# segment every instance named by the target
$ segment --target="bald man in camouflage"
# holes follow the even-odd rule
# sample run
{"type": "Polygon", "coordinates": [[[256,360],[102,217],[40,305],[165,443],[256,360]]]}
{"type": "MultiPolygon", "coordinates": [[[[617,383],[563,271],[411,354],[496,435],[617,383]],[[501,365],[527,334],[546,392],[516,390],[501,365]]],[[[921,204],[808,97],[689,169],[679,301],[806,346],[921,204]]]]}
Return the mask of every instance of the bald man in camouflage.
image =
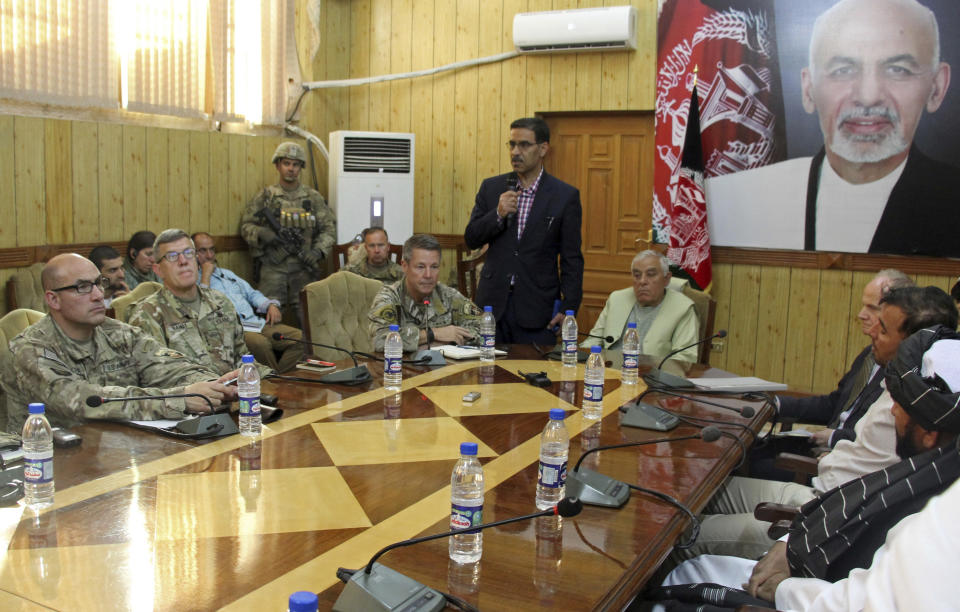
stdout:
{"type": "Polygon", "coordinates": [[[258,275],[259,290],[270,298],[278,300],[285,308],[296,307],[299,303],[299,293],[303,286],[319,278],[323,261],[330,253],[336,239],[336,221],[333,213],[320,193],[300,183],[300,174],[306,163],[306,156],[302,147],[295,142],[284,142],[277,147],[272,160],[279,174],[279,182],[265,188],[247,204],[241,220],[241,234],[250,247],[258,275]]]}

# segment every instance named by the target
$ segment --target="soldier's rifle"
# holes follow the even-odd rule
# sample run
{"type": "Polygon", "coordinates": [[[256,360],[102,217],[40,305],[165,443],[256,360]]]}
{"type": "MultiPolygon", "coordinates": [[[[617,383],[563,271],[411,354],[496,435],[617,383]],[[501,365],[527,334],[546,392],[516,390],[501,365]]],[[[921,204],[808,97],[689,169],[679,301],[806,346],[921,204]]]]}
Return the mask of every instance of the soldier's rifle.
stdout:
{"type": "Polygon", "coordinates": [[[317,277],[317,267],[306,260],[304,253],[304,240],[300,232],[293,228],[281,226],[271,210],[266,205],[256,214],[263,218],[278,237],[282,249],[289,255],[296,257],[305,267],[310,272],[313,277],[317,277]]]}

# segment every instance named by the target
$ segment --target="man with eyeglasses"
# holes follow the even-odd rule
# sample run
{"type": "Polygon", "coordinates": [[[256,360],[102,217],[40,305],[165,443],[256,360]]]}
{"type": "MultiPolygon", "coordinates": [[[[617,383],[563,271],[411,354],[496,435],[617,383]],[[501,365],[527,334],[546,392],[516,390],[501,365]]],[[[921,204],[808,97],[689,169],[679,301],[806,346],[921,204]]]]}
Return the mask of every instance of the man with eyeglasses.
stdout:
{"type": "Polygon", "coordinates": [[[286,338],[299,340],[302,336],[301,330],[281,323],[282,315],[279,302],[266,296],[230,270],[219,266],[216,257],[216,249],[213,237],[206,232],[197,232],[191,236],[196,249],[196,257],[200,272],[199,284],[202,289],[213,289],[222,293],[232,302],[243,325],[245,343],[258,361],[267,365],[279,372],[285,372],[293,369],[304,353],[304,344],[292,340],[274,340],[273,333],[280,333],[286,338]]]}
{"type": "Polygon", "coordinates": [[[216,372],[191,361],[182,354],[165,347],[140,330],[106,316],[103,300],[103,277],[93,263],[77,254],[62,254],[51,259],[42,270],[41,279],[49,314],[10,341],[11,360],[4,361],[2,385],[7,397],[7,431],[21,432],[30,402],[45,402],[48,418],[53,426],[70,427],[86,420],[142,420],[183,418],[188,412],[201,413],[210,411],[207,404],[201,397],[102,403],[99,407],[89,407],[84,400],[91,395],[110,398],[198,393],[209,398],[215,407],[236,397],[235,389],[223,385],[216,372]]]}
{"type": "MultiPolygon", "coordinates": [[[[157,236],[153,247],[155,260],[154,270],[163,283],[161,290],[135,304],[131,309],[129,320],[131,325],[137,326],[163,344],[186,355],[193,360],[221,374],[240,368],[242,356],[249,352],[244,340],[243,328],[232,303],[222,292],[197,286],[198,270],[194,243],[184,231],[179,229],[167,229],[157,236]]],[[[269,371],[261,366],[261,377],[269,371]]]]}
{"type": "Polygon", "coordinates": [[[581,207],[579,190],[544,172],[543,161],[549,150],[549,127],[541,118],[522,118],[512,122],[507,145],[513,172],[485,179],[480,186],[464,236],[467,246],[472,249],[489,245],[477,292],[476,303],[480,306],[492,305],[497,322],[497,340],[501,342],[554,344],[558,327],[567,309],[577,311],[582,297],[583,257],[581,251],[581,207]]]}

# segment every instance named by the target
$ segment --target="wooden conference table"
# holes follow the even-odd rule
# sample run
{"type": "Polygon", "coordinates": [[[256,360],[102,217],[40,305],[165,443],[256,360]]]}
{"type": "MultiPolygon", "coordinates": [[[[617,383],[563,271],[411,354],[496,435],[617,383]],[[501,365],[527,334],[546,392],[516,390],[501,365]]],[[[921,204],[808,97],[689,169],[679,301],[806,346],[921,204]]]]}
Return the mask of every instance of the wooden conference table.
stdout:
{"type": "MultiPolygon", "coordinates": [[[[322,609],[329,609],[342,589],[334,573],[338,567],[359,568],[380,548],[394,541],[447,530],[449,519],[449,478],[462,441],[477,441],[486,479],[485,522],[533,513],[540,435],[550,408],[566,408],[571,470],[581,452],[593,446],[696,433],[685,424],[666,434],[619,426],[619,406],[643,392],[645,385],[620,386],[619,372],[608,367],[602,421],[587,422],[580,416],[583,364],[570,375],[556,362],[522,358],[537,356],[526,347],[514,347],[509,356],[491,365],[469,360],[434,369],[406,367],[401,393],[387,393],[379,387],[382,370],[377,362],[368,364],[377,382],[359,388],[267,381],[263,390],[278,393],[284,418],[265,426],[262,439],[253,442],[237,435],[204,442],[177,440],[107,422],[76,427],[83,445],[55,451],[56,505],[37,516],[19,506],[0,509],[0,610],[134,610],[284,610],[291,591],[319,591],[322,609]],[[515,372],[546,371],[554,384],[548,388],[533,388],[515,372]],[[460,399],[469,390],[481,390],[482,397],[470,406],[460,399]]],[[[574,610],[621,608],[658,567],[687,523],[683,513],[655,498],[636,492],[621,510],[587,506],[576,518],[541,518],[484,531],[482,562],[462,567],[448,561],[446,539],[391,551],[380,562],[434,588],[454,594],[483,610],[554,608],[574,610]]],[[[740,447],[726,436],[713,444],[697,440],[594,452],[584,465],[613,477],[663,491],[699,511],[740,458],[740,447]]],[[[765,408],[752,418],[662,395],[657,401],[679,413],[738,422],[757,430],[768,416],[765,408]]],[[[743,429],[729,428],[741,441],[751,442],[743,429]]],[[[740,407],[744,401],[718,400],[740,407]]]]}

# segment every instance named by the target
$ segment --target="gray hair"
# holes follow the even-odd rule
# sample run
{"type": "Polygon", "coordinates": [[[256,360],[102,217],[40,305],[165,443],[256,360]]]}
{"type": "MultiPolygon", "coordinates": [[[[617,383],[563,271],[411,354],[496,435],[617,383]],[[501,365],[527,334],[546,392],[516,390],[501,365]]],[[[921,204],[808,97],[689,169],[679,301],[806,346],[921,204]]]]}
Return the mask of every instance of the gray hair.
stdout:
{"type": "MultiPolygon", "coordinates": [[[[190,243],[191,248],[195,248],[194,242],[184,230],[175,228],[171,228],[163,231],[155,238],[153,246],[155,253],[161,245],[174,242],[184,238],[186,238],[190,243]]],[[[158,256],[156,260],[160,260],[158,256]]]]}
{"type": "MultiPolygon", "coordinates": [[[[808,52],[808,67],[812,77],[814,73],[814,51],[819,45],[821,41],[827,34],[826,30],[831,20],[835,18],[851,0],[842,0],[819,15],[813,25],[808,52]]],[[[918,15],[928,20],[932,34],[933,52],[931,67],[934,72],[940,65],[940,39],[938,22],[933,11],[914,0],[893,0],[903,6],[917,11],[918,15]]]]}
{"type": "Polygon", "coordinates": [[[403,244],[403,260],[409,262],[411,258],[414,249],[418,249],[431,251],[435,251],[442,255],[440,243],[434,236],[427,234],[414,234],[403,244]]]}
{"type": "Polygon", "coordinates": [[[916,284],[906,274],[896,269],[883,269],[876,274],[873,280],[881,280],[881,294],[894,289],[913,286],[916,284]]]}
{"type": "Polygon", "coordinates": [[[664,255],[653,250],[648,249],[636,254],[631,262],[631,269],[639,261],[647,257],[656,257],[659,261],[663,275],[666,276],[670,271],[671,261],[664,255]]]}

